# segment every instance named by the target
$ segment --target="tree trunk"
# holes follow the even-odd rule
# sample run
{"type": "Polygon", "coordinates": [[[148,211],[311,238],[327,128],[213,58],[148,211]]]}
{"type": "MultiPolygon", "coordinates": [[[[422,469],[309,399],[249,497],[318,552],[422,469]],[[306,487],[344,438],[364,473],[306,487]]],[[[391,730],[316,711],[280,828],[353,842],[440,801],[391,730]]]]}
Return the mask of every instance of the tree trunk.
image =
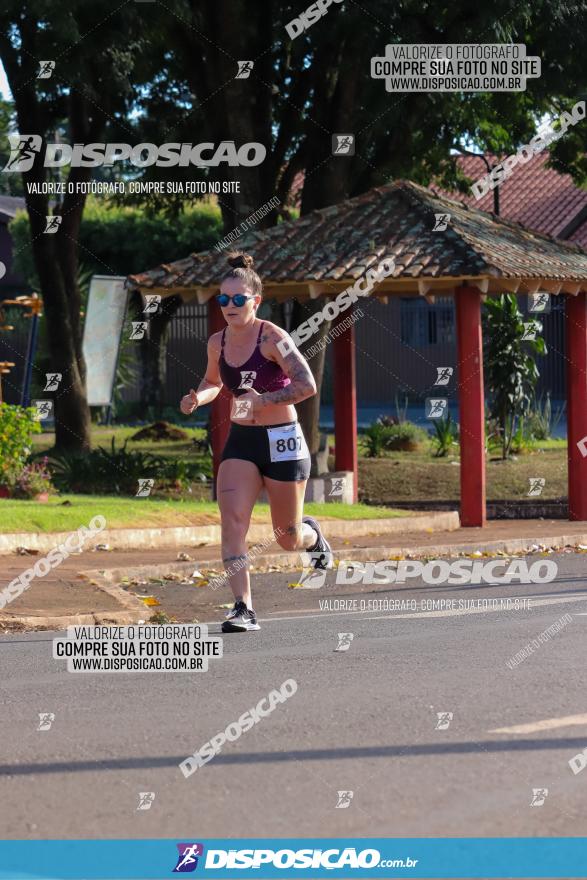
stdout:
{"type": "Polygon", "coordinates": [[[164,395],[167,372],[167,345],[169,337],[171,320],[178,310],[182,303],[182,297],[176,295],[162,299],[157,311],[149,320],[149,335],[142,340],[141,353],[144,359],[143,363],[146,380],[141,387],[145,397],[141,400],[145,407],[152,407],[154,418],[161,418],[164,404],[164,395]]]}

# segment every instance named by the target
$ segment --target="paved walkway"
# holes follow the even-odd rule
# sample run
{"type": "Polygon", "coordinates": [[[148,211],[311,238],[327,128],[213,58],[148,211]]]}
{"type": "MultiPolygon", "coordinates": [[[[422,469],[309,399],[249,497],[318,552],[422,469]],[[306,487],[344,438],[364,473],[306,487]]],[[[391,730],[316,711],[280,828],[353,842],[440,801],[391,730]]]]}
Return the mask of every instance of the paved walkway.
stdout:
{"type": "MultiPolygon", "coordinates": [[[[70,557],[43,577],[34,578],[29,589],[9,604],[0,614],[0,630],[6,621],[20,615],[37,617],[115,612],[120,607],[115,596],[104,592],[81,572],[92,570],[104,571],[109,569],[126,570],[141,568],[141,577],[148,579],[150,566],[164,566],[172,569],[179,558],[177,549],[165,548],[139,551],[87,551],[70,557]]],[[[407,532],[392,535],[378,534],[362,536],[352,540],[337,537],[331,541],[338,558],[385,558],[377,555],[378,547],[388,552],[398,548],[431,548],[432,554],[447,553],[466,544],[470,552],[487,549],[491,542],[525,539],[540,545],[544,538],[568,538],[577,543],[573,536],[587,535],[587,522],[571,522],[564,520],[503,520],[490,522],[485,528],[462,528],[453,531],[407,532]]],[[[11,554],[0,557],[0,590],[33,564],[42,554],[30,555],[11,554]]],[[[292,569],[300,568],[299,554],[286,554],[275,544],[267,554],[254,560],[257,570],[274,562],[281,568],[291,560],[292,569]]],[[[193,563],[207,562],[222,570],[220,546],[209,546],[185,549],[193,563]]],[[[150,609],[145,606],[145,618],[151,614],[150,609]]],[[[155,569],[152,574],[162,572],[155,569]]]]}

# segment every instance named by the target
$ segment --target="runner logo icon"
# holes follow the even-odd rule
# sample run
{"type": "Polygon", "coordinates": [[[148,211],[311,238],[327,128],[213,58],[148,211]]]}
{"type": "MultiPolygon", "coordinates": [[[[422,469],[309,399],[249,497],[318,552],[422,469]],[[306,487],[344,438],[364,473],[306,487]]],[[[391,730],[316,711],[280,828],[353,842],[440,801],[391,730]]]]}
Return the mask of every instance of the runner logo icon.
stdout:
{"type": "Polygon", "coordinates": [[[172,872],[194,872],[198,863],[198,857],[202,857],[204,848],[202,843],[179,843],[177,846],[179,853],[177,863],[172,872]]]}
{"type": "Polygon", "coordinates": [[[37,135],[8,135],[11,148],[11,153],[7,163],[3,170],[15,172],[26,172],[32,168],[36,155],[40,152],[42,141],[41,136],[37,135]]]}

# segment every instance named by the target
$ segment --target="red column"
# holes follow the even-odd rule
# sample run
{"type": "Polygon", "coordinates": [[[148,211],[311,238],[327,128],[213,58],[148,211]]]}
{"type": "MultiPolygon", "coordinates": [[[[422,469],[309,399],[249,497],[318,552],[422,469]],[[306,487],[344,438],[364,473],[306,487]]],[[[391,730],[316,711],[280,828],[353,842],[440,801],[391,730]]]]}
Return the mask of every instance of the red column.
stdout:
{"type": "MultiPolygon", "coordinates": [[[[224,447],[230,426],[230,416],[232,396],[223,388],[218,396],[211,406],[210,418],[211,434],[211,442],[213,454],[213,467],[214,481],[216,481],[222,451],[224,447]]],[[[208,302],[208,336],[223,329],[226,325],[219,305],[213,296],[208,302]]],[[[214,497],[217,495],[214,488],[214,497]]]]}
{"type": "Polygon", "coordinates": [[[575,296],[567,295],[565,308],[566,316],[567,397],[568,487],[569,520],[587,520],[587,293],[583,291],[575,296]]]}
{"type": "Polygon", "coordinates": [[[353,500],[356,504],[358,497],[358,463],[357,440],[356,383],[355,336],[354,324],[352,324],[333,340],[334,408],[335,438],[335,470],[353,471],[353,500]]]}
{"type": "Polygon", "coordinates": [[[460,440],[460,480],[461,494],[460,517],[462,526],[484,526],[486,522],[486,491],[485,468],[483,357],[481,321],[481,295],[476,288],[464,286],[456,289],[455,294],[457,333],[460,440]]]}

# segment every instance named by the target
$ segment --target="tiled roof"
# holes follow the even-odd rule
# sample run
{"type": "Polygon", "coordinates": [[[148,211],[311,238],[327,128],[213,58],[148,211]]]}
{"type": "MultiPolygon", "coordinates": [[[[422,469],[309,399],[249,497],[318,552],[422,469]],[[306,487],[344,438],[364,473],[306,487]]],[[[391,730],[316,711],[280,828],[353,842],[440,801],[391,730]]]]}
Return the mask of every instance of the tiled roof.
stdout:
{"type": "MultiPolygon", "coordinates": [[[[546,166],[549,155],[546,150],[534,156],[526,163],[515,166],[512,175],[499,185],[500,217],[522,223],[527,228],[576,242],[583,247],[587,247],[587,190],[579,189],[569,174],[560,173],[546,166]],[[578,217],[583,210],[585,215],[577,229],[569,235],[564,233],[570,223],[578,217]]],[[[431,184],[430,189],[435,193],[464,202],[475,208],[485,211],[493,211],[493,190],[477,201],[472,194],[449,193],[431,184]]],[[[468,177],[475,181],[487,174],[487,167],[481,156],[461,155],[457,159],[460,170],[468,177]]],[[[495,157],[486,153],[487,159],[492,165],[499,160],[495,157]]]]}
{"type": "MultiPolygon", "coordinates": [[[[369,191],[355,198],[269,229],[243,235],[234,244],[253,255],[256,269],[267,284],[283,284],[353,280],[363,275],[368,267],[375,266],[383,259],[394,258],[395,264],[394,279],[429,280],[451,277],[535,278],[576,281],[587,280],[587,254],[577,246],[525,229],[520,225],[431,193],[429,189],[407,181],[400,181],[369,191]],[[446,232],[433,232],[434,213],[450,213],[451,219],[446,232]]],[[[186,288],[216,288],[226,271],[226,254],[215,249],[129,277],[128,285],[147,289],[186,288]]]]}
{"type": "Polygon", "coordinates": [[[0,195],[0,213],[13,218],[18,210],[25,210],[26,206],[24,197],[17,197],[2,195],[0,195]]]}

